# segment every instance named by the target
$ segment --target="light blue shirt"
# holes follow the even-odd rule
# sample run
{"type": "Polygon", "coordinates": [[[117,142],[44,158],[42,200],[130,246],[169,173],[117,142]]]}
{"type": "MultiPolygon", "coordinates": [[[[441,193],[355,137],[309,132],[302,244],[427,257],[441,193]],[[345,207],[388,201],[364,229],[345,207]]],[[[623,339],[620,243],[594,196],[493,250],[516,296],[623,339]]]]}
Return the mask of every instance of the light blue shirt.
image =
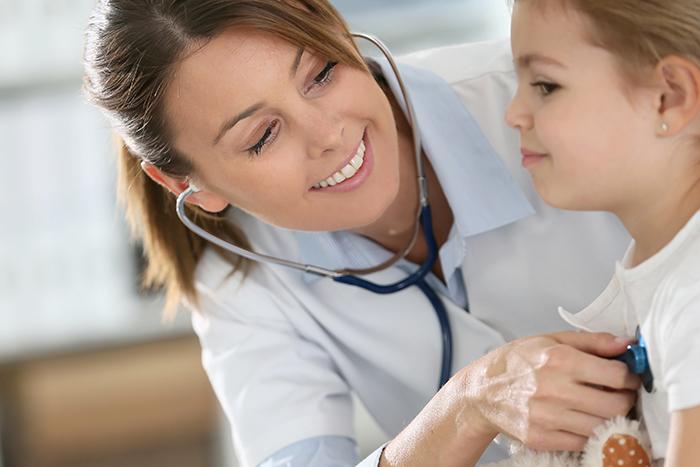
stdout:
{"type": "MultiPolygon", "coordinates": [[[[454,222],[447,240],[440,249],[439,255],[445,279],[445,285],[431,273],[427,282],[436,290],[449,296],[457,304],[468,311],[468,298],[462,275],[461,267],[465,259],[465,239],[506,225],[533,214],[535,211],[472,116],[447,82],[431,72],[407,66],[400,66],[400,71],[413,103],[425,153],[434,169],[453,212],[454,222]]],[[[316,264],[333,269],[371,267],[388,258],[391,253],[370,240],[350,232],[295,232],[302,260],[309,264],[316,264]]],[[[329,467],[354,466],[357,462],[356,445],[352,439],[340,437],[317,437],[295,443],[279,451],[262,463],[259,467],[329,467]]],[[[387,62],[379,61],[384,74],[400,104],[406,109],[396,80],[387,62]]],[[[378,466],[382,447],[358,465],[363,467],[378,466]]],[[[398,266],[408,272],[415,270],[418,266],[403,259],[398,266]]],[[[308,275],[306,281],[311,282],[319,280],[318,276],[308,275]]]]}

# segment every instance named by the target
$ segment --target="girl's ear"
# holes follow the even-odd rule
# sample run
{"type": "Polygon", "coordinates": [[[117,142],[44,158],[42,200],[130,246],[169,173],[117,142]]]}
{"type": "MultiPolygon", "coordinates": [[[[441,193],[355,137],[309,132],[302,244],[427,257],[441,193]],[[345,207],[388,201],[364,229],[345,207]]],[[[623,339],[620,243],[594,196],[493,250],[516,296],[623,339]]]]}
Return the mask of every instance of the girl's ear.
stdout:
{"type": "MultiPolygon", "coordinates": [[[[181,177],[174,177],[167,174],[151,164],[142,161],[141,168],[152,180],[168,190],[176,196],[178,196],[188,188],[188,182],[181,177]]],[[[186,202],[196,205],[208,212],[215,213],[223,211],[229,204],[227,200],[216,194],[200,188],[200,190],[187,198],[186,202]]]]}
{"type": "Polygon", "coordinates": [[[658,125],[659,131],[665,135],[674,135],[680,133],[700,115],[700,67],[693,61],[675,56],[670,56],[661,60],[655,68],[655,79],[661,90],[658,106],[659,121],[658,125]]]}

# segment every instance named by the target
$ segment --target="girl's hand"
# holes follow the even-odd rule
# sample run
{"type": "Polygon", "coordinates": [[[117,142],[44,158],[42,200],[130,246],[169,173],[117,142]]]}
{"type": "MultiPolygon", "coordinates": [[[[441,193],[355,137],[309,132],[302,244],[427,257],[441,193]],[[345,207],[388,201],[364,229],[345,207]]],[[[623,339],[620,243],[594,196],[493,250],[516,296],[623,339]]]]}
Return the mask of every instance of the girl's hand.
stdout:
{"type": "Polygon", "coordinates": [[[609,358],[623,353],[628,342],[605,333],[561,332],[556,334],[519,339],[495,350],[461,370],[455,377],[460,379],[465,392],[470,417],[477,412],[481,433],[494,435],[501,432],[519,440],[528,447],[538,450],[581,450],[596,427],[613,416],[627,414],[634,404],[640,382],[638,377],[629,373],[625,364],[609,358]]]}

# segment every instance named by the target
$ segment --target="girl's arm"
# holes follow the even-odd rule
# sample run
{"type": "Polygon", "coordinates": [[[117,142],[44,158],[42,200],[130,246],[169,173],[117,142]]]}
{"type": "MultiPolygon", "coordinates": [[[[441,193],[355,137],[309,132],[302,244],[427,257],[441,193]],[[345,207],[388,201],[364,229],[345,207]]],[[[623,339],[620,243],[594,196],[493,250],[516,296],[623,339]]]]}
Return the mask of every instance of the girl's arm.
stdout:
{"type": "Polygon", "coordinates": [[[696,406],[688,409],[672,412],[668,450],[666,457],[665,467],[693,467],[700,464],[700,406],[696,406]]]}

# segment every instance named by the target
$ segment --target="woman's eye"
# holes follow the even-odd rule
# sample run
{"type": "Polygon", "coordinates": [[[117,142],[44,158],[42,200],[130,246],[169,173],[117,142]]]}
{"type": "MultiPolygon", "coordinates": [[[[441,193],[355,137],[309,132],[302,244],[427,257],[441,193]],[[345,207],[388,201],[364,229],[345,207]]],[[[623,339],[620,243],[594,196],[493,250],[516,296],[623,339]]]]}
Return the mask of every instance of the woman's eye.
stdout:
{"type": "Polygon", "coordinates": [[[251,157],[255,157],[260,155],[264,147],[273,140],[276,136],[276,131],[279,125],[279,121],[274,121],[267,127],[263,135],[259,141],[254,145],[247,150],[251,157]]]}
{"type": "Polygon", "coordinates": [[[321,86],[325,84],[330,81],[333,73],[334,68],[338,65],[338,62],[328,61],[326,65],[322,71],[313,79],[313,85],[317,86],[321,86]]]}
{"type": "Polygon", "coordinates": [[[560,89],[560,86],[554,83],[543,81],[532,82],[530,86],[537,88],[539,92],[542,96],[546,96],[550,95],[559,89],[560,89]]]}

